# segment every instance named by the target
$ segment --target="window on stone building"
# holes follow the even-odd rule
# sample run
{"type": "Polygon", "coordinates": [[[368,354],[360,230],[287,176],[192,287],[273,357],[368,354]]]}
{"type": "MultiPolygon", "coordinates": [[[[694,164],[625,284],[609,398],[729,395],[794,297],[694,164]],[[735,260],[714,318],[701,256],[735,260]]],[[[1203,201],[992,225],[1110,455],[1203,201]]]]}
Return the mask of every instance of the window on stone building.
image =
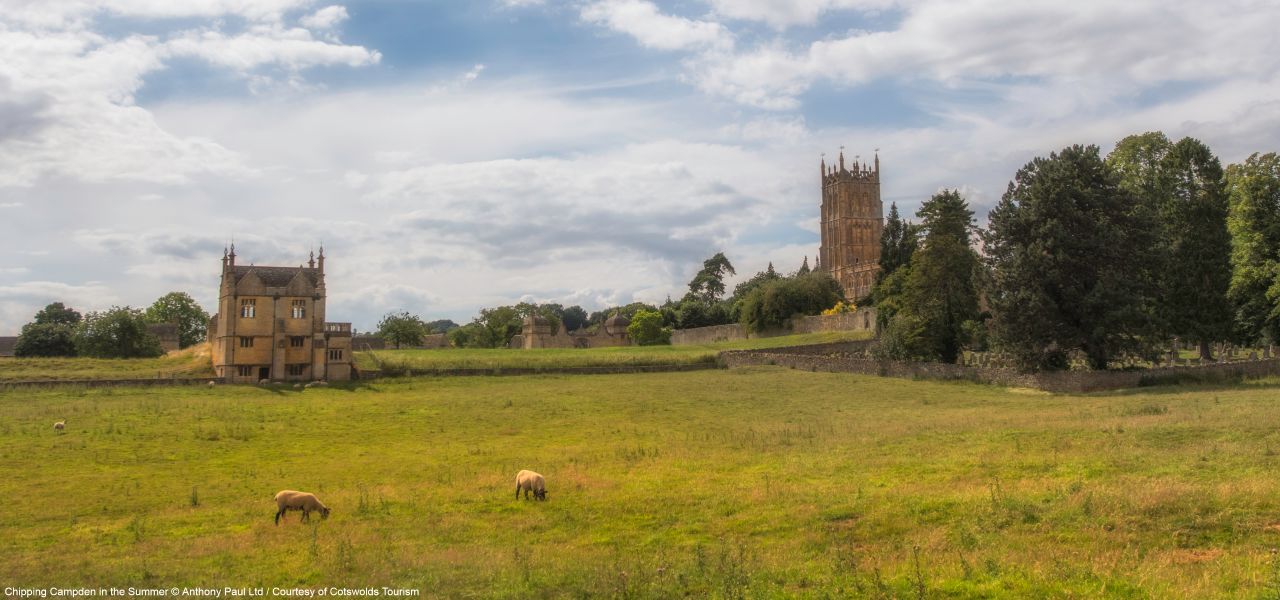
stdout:
{"type": "Polygon", "coordinates": [[[252,366],[242,365],[237,367],[238,376],[245,377],[252,376],[252,366]]]}
{"type": "Polygon", "coordinates": [[[292,364],[290,365],[286,365],[286,371],[288,375],[293,376],[303,376],[306,365],[300,364],[292,364]]]}
{"type": "Polygon", "coordinates": [[[290,346],[294,348],[301,348],[305,346],[305,336],[290,336],[290,346]]]}
{"type": "Polygon", "coordinates": [[[292,300],[292,318],[297,319],[305,318],[306,308],[306,300],[292,300]]]}
{"type": "Polygon", "coordinates": [[[241,318],[254,318],[256,313],[256,300],[252,299],[241,299],[241,318]]]}
{"type": "Polygon", "coordinates": [[[239,337],[239,346],[242,348],[252,348],[253,346],[254,338],[250,337],[239,337]]]}
{"type": "Polygon", "coordinates": [[[341,361],[343,358],[343,349],[330,349],[328,352],[328,359],[331,361],[341,361]]]}

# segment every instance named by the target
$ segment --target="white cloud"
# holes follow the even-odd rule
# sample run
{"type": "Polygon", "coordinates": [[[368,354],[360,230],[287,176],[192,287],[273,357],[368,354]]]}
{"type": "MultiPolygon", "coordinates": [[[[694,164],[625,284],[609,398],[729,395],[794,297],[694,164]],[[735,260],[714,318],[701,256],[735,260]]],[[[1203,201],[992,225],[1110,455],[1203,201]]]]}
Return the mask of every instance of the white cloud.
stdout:
{"type": "Polygon", "coordinates": [[[585,21],[603,25],[631,36],[644,46],[664,50],[711,48],[730,48],[734,42],[728,30],[718,23],[690,19],[663,14],[654,3],[645,0],[599,0],[582,6],[580,17],[585,21]]]}
{"type": "Polygon", "coordinates": [[[0,208],[16,208],[24,206],[24,203],[20,202],[5,202],[0,204],[0,208]]]}
{"type": "Polygon", "coordinates": [[[765,22],[776,29],[783,29],[796,25],[811,25],[818,21],[818,17],[828,12],[843,9],[855,9],[865,12],[874,12],[886,9],[901,3],[897,0],[709,0],[716,14],[729,19],[734,19],[765,22]]]}
{"type": "Polygon", "coordinates": [[[303,26],[315,30],[331,30],[349,18],[348,12],[344,6],[338,5],[332,5],[318,10],[311,14],[302,17],[298,22],[303,26]]]}

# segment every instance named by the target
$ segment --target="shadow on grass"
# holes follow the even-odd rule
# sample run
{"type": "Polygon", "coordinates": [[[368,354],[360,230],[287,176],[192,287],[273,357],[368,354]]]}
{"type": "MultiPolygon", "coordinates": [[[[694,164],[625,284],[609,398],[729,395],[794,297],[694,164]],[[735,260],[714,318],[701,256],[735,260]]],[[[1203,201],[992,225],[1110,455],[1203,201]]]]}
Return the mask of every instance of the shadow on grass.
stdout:
{"type": "Polygon", "coordinates": [[[1096,397],[1146,395],[1169,395],[1208,391],[1251,390],[1261,390],[1280,389],[1280,378],[1274,377],[1254,378],[1232,377],[1175,376],[1159,378],[1156,382],[1145,382],[1138,387],[1081,394],[1065,394],[1096,397]]]}

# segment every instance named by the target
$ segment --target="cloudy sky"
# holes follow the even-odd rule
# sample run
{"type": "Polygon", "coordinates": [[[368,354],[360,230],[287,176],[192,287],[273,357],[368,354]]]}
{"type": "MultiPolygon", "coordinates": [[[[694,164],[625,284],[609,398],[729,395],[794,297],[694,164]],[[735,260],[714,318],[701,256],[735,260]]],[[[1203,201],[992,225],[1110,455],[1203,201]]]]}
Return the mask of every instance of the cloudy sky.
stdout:
{"type": "Polygon", "coordinates": [[[213,310],[221,252],[233,237],[243,263],[298,265],[322,242],[329,258],[330,318],[369,328],[388,310],[406,309],[430,318],[470,319],[478,308],[521,300],[554,301],[588,307],[677,296],[702,259],[722,249],[745,276],[772,262],[789,271],[817,251],[818,159],[844,148],[848,160],[881,152],[883,198],[910,213],[939,187],[960,188],[982,218],[1020,164],[1072,143],[1094,143],[1107,151],[1123,135],[1150,130],[1201,138],[1227,162],[1280,146],[1280,5],[1272,0],[1173,1],[791,0],[520,0],[327,2],[306,0],[0,0],[0,335],[14,335],[42,305],[59,299],[83,310],[147,304],[168,291],[183,290],[213,310]]]}

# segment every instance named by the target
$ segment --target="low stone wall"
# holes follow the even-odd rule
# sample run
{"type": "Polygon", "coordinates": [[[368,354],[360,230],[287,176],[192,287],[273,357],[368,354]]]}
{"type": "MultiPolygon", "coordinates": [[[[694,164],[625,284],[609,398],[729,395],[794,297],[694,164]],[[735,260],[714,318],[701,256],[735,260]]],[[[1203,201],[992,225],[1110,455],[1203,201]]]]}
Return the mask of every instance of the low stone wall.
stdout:
{"type": "Polygon", "coordinates": [[[731,324],[676,330],[672,332],[671,345],[703,345],[728,341],[773,337],[796,334],[842,331],[874,331],[876,320],[876,310],[872,308],[862,308],[854,312],[831,315],[803,316],[791,319],[783,328],[756,333],[751,333],[742,324],[731,324]]]}
{"type": "Polygon", "coordinates": [[[0,381],[0,391],[22,388],[92,387],[155,386],[172,386],[205,385],[212,381],[218,384],[224,384],[223,378],[215,377],[204,377],[202,378],[160,378],[138,379],[104,379],[82,380],[38,380],[16,381],[0,381]]]}
{"type": "Polygon", "coordinates": [[[915,379],[964,380],[1013,387],[1030,387],[1056,393],[1082,393],[1188,382],[1222,381],[1280,375],[1280,359],[1235,362],[1189,367],[1170,367],[1129,371],[1076,371],[1037,373],[1022,373],[1006,368],[975,367],[940,363],[887,361],[846,353],[825,353],[818,350],[799,350],[805,346],[759,351],[728,351],[720,354],[720,360],[728,367],[775,365],[810,371],[842,372],[915,379]]]}
{"type": "MultiPolygon", "coordinates": [[[[507,376],[553,374],[589,375],[594,374],[626,374],[694,371],[724,368],[721,364],[710,362],[702,363],[670,365],[625,365],[586,367],[474,368],[422,369],[410,369],[392,372],[378,371],[373,378],[406,377],[482,376],[507,376]]],[[[361,379],[365,379],[366,371],[362,371],[361,379]]]]}
{"type": "MultiPolygon", "coordinates": [[[[373,335],[359,335],[352,337],[351,346],[354,351],[364,351],[394,349],[394,345],[386,342],[383,338],[373,335]]],[[[439,333],[424,336],[421,344],[414,346],[402,346],[402,349],[437,349],[449,347],[446,333],[439,333]]]]}
{"type": "Polygon", "coordinates": [[[703,345],[727,341],[744,340],[750,338],[747,329],[739,324],[722,325],[676,330],[672,332],[671,342],[672,346],[687,345],[703,345]]]}

